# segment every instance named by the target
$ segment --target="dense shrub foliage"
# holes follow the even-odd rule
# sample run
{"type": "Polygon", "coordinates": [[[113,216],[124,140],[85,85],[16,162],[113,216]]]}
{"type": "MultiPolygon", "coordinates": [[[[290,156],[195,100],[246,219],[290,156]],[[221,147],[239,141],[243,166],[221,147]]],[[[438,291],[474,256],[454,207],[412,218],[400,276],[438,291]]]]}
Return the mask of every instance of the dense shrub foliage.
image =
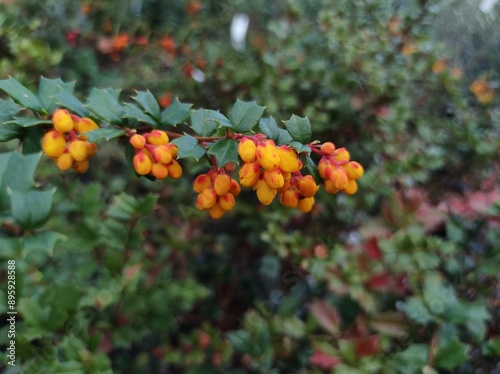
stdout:
{"type": "Polygon", "coordinates": [[[0,21],[0,210],[1,300],[0,347],[9,348],[9,261],[15,260],[16,355],[15,368],[4,355],[0,364],[5,373],[141,373],[495,373],[500,370],[499,289],[499,122],[497,30],[498,6],[487,16],[465,1],[459,6],[474,15],[474,20],[453,19],[455,2],[419,1],[253,1],[24,1],[6,2],[0,21]],[[240,24],[250,23],[246,36],[238,40],[228,32],[238,19],[240,24]],[[345,148],[358,163],[348,164],[345,148]]]}

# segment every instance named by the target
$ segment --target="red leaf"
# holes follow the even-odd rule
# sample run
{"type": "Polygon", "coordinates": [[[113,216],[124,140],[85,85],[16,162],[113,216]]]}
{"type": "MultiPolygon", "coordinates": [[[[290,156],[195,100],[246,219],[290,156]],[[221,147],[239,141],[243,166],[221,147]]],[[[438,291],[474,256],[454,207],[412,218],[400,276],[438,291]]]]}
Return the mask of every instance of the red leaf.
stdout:
{"type": "Polygon", "coordinates": [[[324,352],[319,350],[315,350],[311,356],[310,355],[309,361],[312,365],[317,367],[323,370],[330,370],[342,362],[340,358],[330,355],[324,352]]]}
{"type": "Polygon", "coordinates": [[[341,324],[340,317],[336,309],[324,300],[318,300],[313,301],[310,307],[310,310],[320,325],[326,330],[332,334],[336,334],[339,333],[341,324]]]}
{"type": "Polygon", "coordinates": [[[368,256],[373,259],[378,259],[382,258],[382,253],[378,245],[378,238],[377,238],[373,236],[373,237],[368,238],[365,242],[363,246],[368,256]]]}
{"type": "Polygon", "coordinates": [[[366,336],[355,338],[355,346],[356,354],[358,358],[374,355],[380,350],[380,340],[378,335],[374,335],[370,336],[366,336]]]}

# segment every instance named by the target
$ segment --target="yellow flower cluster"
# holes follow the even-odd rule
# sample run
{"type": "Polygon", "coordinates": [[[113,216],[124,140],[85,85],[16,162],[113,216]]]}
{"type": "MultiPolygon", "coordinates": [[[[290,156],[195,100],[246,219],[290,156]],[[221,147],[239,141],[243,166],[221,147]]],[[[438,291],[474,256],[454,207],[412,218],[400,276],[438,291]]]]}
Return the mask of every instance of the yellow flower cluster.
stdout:
{"type": "Polygon", "coordinates": [[[87,137],[84,134],[100,127],[90,118],[81,118],[75,115],[71,115],[66,109],[58,109],[53,112],[52,119],[53,128],[48,131],[42,138],[42,151],[55,162],[60,170],[64,171],[73,168],[76,172],[83,173],[88,170],[89,165],[88,158],[95,156],[97,152],[96,145],[87,141],[87,137]]]}
{"type": "Polygon", "coordinates": [[[176,159],[178,150],[176,146],[169,143],[169,138],[166,132],[159,130],[153,130],[152,132],[143,134],[135,134],[130,137],[130,144],[136,149],[136,153],[133,158],[133,166],[138,175],[145,175],[149,174],[159,179],[163,179],[169,177],[176,179],[180,178],[183,172],[182,168],[176,159]]]}
{"type": "Polygon", "coordinates": [[[193,184],[193,188],[198,194],[196,201],[196,207],[200,210],[209,210],[209,213],[212,218],[217,219],[221,218],[225,212],[233,209],[235,205],[235,197],[240,193],[241,188],[236,180],[230,178],[223,169],[218,170],[212,169],[206,174],[198,175],[193,184]]]}

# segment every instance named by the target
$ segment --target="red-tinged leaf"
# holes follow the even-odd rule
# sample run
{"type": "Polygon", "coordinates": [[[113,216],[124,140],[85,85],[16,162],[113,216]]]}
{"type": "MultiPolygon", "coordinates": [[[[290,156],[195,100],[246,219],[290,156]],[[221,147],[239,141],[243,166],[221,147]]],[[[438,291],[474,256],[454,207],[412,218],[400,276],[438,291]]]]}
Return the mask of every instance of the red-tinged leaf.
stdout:
{"type": "Polygon", "coordinates": [[[367,280],[366,286],[370,289],[374,291],[388,291],[393,286],[394,282],[393,276],[386,273],[381,273],[373,275],[368,281],[367,280]]]}
{"type": "Polygon", "coordinates": [[[378,259],[382,258],[382,252],[378,244],[378,238],[373,236],[367,239],[364,244],[363,247],[367,254],[371,259],[378,259]]]}
{"type": "Polygon", "coordinates": [[[319,350],[315,350],[309,359],[310,364],[319,368],[322,370],[330,370],[341,363],[342,363],[341,359],[337,357],[328,354],[324,352],[319,350]]]}
{"type": "Polygon", "coordinates": [[[340,316],[335,308],[326,301],[318,299],[314,300],[310,307],[310,310],[320,325],[327,331],[334,335],[339,333],[341,324],[340,316]]]}
{"type": "Polygon", "coordinates": [[[374,355],[378,353],[380,349],[380,339],[378,335],[373,335],[371,336],[363,336],[355,339],[355,348],[357,357],[360,358],[374,355]]]}
{"type": "Polygon", "coordinates": [[[376,315],[372,318],[370,322],[370,327],[376,331],[392,337],[403,337],[407,336],[408,332],[408,324],[406,319],[403,313],[399,312],[387,312],[376,315]]]}
{"type": "Polygon", "coordinates": [[[123,277],[128,281],[129,281],[135,278],[140,270],[143,264],[139,263],[138,264],[128,267],[123,270],[123,277]]]}
{"type": "Polygon", "coordinates": [[[416,220],[424,225],[427,232],[431,232],[437,230],[443,223],[447,214],[440,209],[436,207],[434,207],[427,203],[423,202],[419,207],[414,213],[414,217],[416,220]]]}

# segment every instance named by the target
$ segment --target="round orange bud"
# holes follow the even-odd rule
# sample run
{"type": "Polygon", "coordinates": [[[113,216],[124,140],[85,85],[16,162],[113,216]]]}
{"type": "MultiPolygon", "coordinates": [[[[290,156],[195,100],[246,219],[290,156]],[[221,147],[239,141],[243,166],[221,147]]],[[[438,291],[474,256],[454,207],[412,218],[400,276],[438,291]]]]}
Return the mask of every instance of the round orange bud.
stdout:
{"type": "Polygon", "coordinates": [[[348,178],[354,180],[360,179],[364,172],[363,166],[358,163],[359,162],[352,161],[347,164],[344,167],[347,173],[348,178]]]}
{"type": "Polygon", "coordinates": [[[66,148],[66,141],[63,135],[56,131],[49,131],[43,136],[42,141],[42,147],[43,151],[47,156],[52,158],[56,158],[63,154],[66,148]]]}
{"type": "Polygon", "coordinates": [[[346,148],[342,147],[334,151],[332,154],[333,159],[339,162],[342,161],[346,161],[347,163],[350,159],[350,154],[346,148]]]}
{"type": "Polygon", "coordinates": [[[201,203],[204,208],[205,209],[209,209],[213,207],[216,203],[217,201],[217,195],[214,189],[213,188],[209,188],[204,190],[204,191],[199,194],[203,197],[201,197],[201,203]]]}
{"type": "Polygon", "coordinates": [[[170,143],[166,145],[168,149],[169,149],[171,154],[174,159],[177,158],[178,152],[178,147],[175,145],[170,143]]]}
{"type": "Polygon", "coordinates": [[[267,184],[271,187],[277,189],[283,187],[284,183],[284,179],[283,176],[280,171],[280,168],[277,168],[271,171],[265,170],[263,173],[263,177],[267,184]]]}
{"type": "Polygon", "coordinates": [[[307,197],[305,198],[313,197],[315,194],[318,188],[314,179],[311,175],[308,175],[298,180],[297,185],[298,190],[302,196],[307,197]]]}
{"type": "Polygon", "coordinates": [[[52,116],[52,122],[54,126],[55,130],[61,133],[65,133],[70,131],[74,129],[74,124],[70,114],[67,109],[58,109],[56,110],[55,110],[52,116]]]}
{"type": "Polygon", "coordinates": [[[326,142],[321,145],[321,152],[326,155],[330,155],[331,154],[335,151],[335,147],[334,143],[330,142],[326,142]]]}
{"type": "Polygon", "coordinates": [[[273,200],[277,193],[276,189],[275,189],[271,187],[263,180],[259,180],[257,184],[254,187],[256,190],[257,197],[260,202],[265,205],[269,205],[273,200]]]}
{"type": "Polygon", "coordinates": [[[246,162],[254,162],[256,157],[256,149],[257,147],[253,140],[249,139],[251,138],[243,137],[239,143],[238,148],[238,153],[243,161],[246,162]]]}
{"type": "Polygon", "coordinates": [[[202,192],[201,194],[200,192],[197,196],[195,203],[195,207],[199,210],[205,210],[205,208],[203,202],[204,200],[202,192]]]}
{"type": "Polygon", "coordinates": [[[351,195],[355,194],[357,192],[358,188],[356,181],[352,179],[349,179],[346,186],[343,190],[344,193],[351,195]]]}
{"type": "Polygon", "coordinates": [[[150,158],[145,154],[141,152],[136,154],[133,158],[133,163],[135,171],[140,175],[146,175],[150,173],[152,168],[152,162],[150,158]]]}
{"type": "Polygon", "coordinates": [[[83,173],[87,171],[89,167],[89,163],[88,159],[85,159],[81,161],[75,161],[73,164],[73,169],[77,172],[79,173],[83,173]]]}
{"type": "Polygon", "coordinates": [[[153,130],[147,137],[147,142],[153,145],[165,145],[169,143],[169,138],[165,131],[159,130],[153,130]]]}
{"type": "Polygon", "coordinates": [[[334,170],[334,166],[327,158],[323,157],[319,160],[318,167],[319,174],[322,179],[326,179],[330,176],[332,171],[334,170]]]}
{"type": "Polygon", "coordinates": [[[219,205],[221,204],[215,204],[209,211],[210,216],[214,219],[219,219],[223,216],[225,212],[223,208],[219,205]]]}
{"type": "Polygon", "coordinates": [[[230,193],[226,193],[226,194],[219,197],[219,204],[223,210],[228,211],[232,210],[234,208],[235,204],[235,200],[234,195],[233,195],[230,193]]]}
{"type": "Polygon", "coordinates": [[[195,192],[200,193],[211,186],[211,181],[210,177],[206,174],[201,174],[196,177],[196,178],[193,184],[193,188],[195,192]]]}
{"type": "Polygon", "coordinates": [[[244,186],[249,187],[253,186],[257,181],[259,177],[260,165],[256,162],[252,162],[254,163],[244,163],[239,172],[239,176],[240,184],[244,186]]]}
{"type": "Polygon", "coordinates": [[[130,137],[129,141],[132,146],[137,149],[143,149],[146,143],[146,139],[143,135],[137,134],[135,134],[131,137],[130,137]]]}
{"type": "Polygon", "coordinates": [[[234,197],[238,196],[241,191],[241,188],[239,184],[236,180],[232,179],[231,180],[231,184],[230,188],[229,193],[233,194],[234,197]]]}
{"type": "Polygon", "coordinates": [[[162,145],[154,148],[152,152],[153,157],[159,162],[165,164],[169,164],[172,160],[172,155],[169,149],[169,148],[164,145],[162,145]]]}
{"type": "Polygon", "coordinates": [[[82,134],[98,129],[99,129],[99,126],[92,119],[88,118],[82,118],[75,116],[70,116],[73,120],[74,124],[74,128],[77,133],[82,134]]]}
{"type": "Polygon", "coordinates": [[[299,195],[297,191],[288,189],[281,194],[280,199],[281,204],[289,208],[293,208],[297,207],[299,200],[299,195]]]}
{"type": "Polygon", "coordinates": [[[155,177],[159,179],[163,179],[167,177],[168,177],[168,168],[165,164],[161,163],[153,163],[151,170],[151,174],[155,177]]]}
{"type": "Polygon", "coordinates": [[[306,213],[307,213],[311,211],[315,201],[314,197],[311,197],[307,198],[299,199],[298,204],[298,208],[301,212],[306,213]]]}
{"type": "Polygon", "coordinates": [[[88,153],[88,157],[94,157],[97,153],[97,147],[95,143],[87,142],[86,145],[87,145],[88,153]]]}
{"type": "Polygon", "coordinates": [[[168,171],[168,175],[173,178],[175,179],[179,179],[182,176],[183,172],[181,165],[175,160],[173,160],[167,165],[168,171]]]}
{"type": "Polygon", "coordinates": [[[326,191],[331,194],[335,194],[340,190],[335,187],[333,182],[329,179],[325,179],[323,182],[324,186],[326,191]]]}
{"type": "Polygon", "coordinates": [[[338,189],[344,189],[346,186],[348,181],[347,174],[344,169],[339,167],[333,170],[329,177],[329,179],[333,182],[333,186],[338,189]]]}
{"type": "Polygon", "coordinates": [[[280,165],[280,157],[277,149],[272,143],[268,142],[261,142],[257,145],[256,152],[256,158],[258,162],[264,169],[268,170],[272,170],[280,165]]]}
{"type": "Polygon", "coordinates": [[[299,170],[299,162],[297,153],[293,149],[285,145],[283,145],[277,148],[280,160],[279,167],[281,170],[290,173],[292,173],[299,170]]]}
{"type": "Polygon", "coordinates": [[[69,143],[68,150],[70,154],[71,154],[75,161],[82,161],[88,158],[88,152],[87,143],[83,141],[79,140],[77,140],[69,143]]]}
{"type": "Polygon", "coordinates": [[[74,160],[70,153],[66,152],[65,152],[56,159],[56,163],[59,169],[63,171],[65,171],[71,168],[74,160]]]}
{"type": "Polygon", "coordinates": [[[215,177],[214,182],[214,188],[217,194],[217,195],[221,196],[226,194],[230,189],[231,185],[231,180],[229,176],[225,174],[220,174],[215,177]]]}

